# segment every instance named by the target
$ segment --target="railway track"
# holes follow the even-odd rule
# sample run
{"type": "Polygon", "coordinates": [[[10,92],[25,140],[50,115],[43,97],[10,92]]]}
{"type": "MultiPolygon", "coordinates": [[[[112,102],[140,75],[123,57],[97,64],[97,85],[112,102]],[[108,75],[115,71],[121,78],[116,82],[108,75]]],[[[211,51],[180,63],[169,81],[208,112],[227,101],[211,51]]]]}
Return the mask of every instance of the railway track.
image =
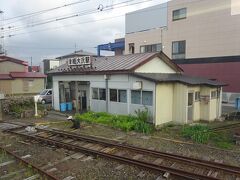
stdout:
{"type": "Polygon", "coordinates": [[[53,145],[59,147],[65,148],[69,150],[81,152],[89,155],[98,156],[140,167],[141,168],[159,172],[172,175],[174,177],[186,179],[240,179],[240,167],[231,166],[220,163],[210,161],[206,161],[178,155],[156,151],[148,149],[141,148],[130,145],[118,143],[114,141],[106,141],[105,139],[97,138],[89,136],[81,135],[53,129],[42,129],[36,128],[37,132],[26,132],[24,126],[18,126],[18,127],[6,129],[5,132],[11,133],[32,140],[38,141],[42,143],[53,145]]]}
{"type": "Polygon", "coordinates": [[[57,180],[57,178],[33,164],[29,163],[25,158],[27,157],[21,157],[17,155],[3,147],[0,146],[0,171],[1,177],[0,175],[0,180],[11,179],[16,179],[14,178],[25,180],[32,180],[36,179],[49,180],[57,180]]]}
{"type": "Polygon", "coordinates": [[[214,131],[221,131],[231,129],[236,129],[240,128],[240,123],[233,123],[235,124],[231,124],[223,126],[212,128],[209,130],[214,131]]]}

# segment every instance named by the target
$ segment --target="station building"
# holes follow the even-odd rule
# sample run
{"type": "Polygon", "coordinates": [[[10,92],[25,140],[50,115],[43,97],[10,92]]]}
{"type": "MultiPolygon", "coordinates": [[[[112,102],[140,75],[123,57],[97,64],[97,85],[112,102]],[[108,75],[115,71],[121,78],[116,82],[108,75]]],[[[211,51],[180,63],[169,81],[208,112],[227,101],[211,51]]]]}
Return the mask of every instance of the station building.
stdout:
{"type": "Polygon", "coordinates": [[[89,110],[97,112],[106,112],[114,114],[134,114],[137,109],[148,109],[152,118],[151,124],[158,125],[170,122],[174,122],[182,124],[200,120],[213,121],[221,116],[221,106],[222,88],[223,84],[216,81],[184,75],[183,70],[172,61],[162,52],[159,53],[141,53],[125,55],[102,57],[94,57],[88,56],[77,58],[70,58],[67,63],[49,72],[53,77],[53,106],[55,110],[61,110],[61,105],[64,103],[72,102],[77,112],[85,111],[89,110]]]}

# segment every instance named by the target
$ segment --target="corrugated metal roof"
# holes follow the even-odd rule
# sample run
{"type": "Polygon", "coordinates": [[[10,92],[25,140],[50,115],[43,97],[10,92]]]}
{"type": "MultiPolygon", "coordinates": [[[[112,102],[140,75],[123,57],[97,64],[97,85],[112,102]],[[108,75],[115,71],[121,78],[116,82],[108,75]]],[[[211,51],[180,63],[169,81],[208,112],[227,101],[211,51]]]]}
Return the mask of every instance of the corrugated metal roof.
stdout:
{"type": "Polygon", "coordinates": [[[225,86],[226,84],[216,81],[210,80],[205,78],[189,76],[190,75],[176,74],[170,74],[152,73],[134,73],[133,75],[137,76],[138,77],[144,78],[152,81],[161,83],[166,82],[178,82],[190,85],[200,85],[217,86],[225,86]]]}
{"type": "Polygon", "coordinates": [[[175,64],[165,55],[161,52],[162,53],[141,53],[125,55],[113,56],[101,57],[93,58],[92,61],[92,67],[88,68],[85,68],[73,66],[69,66],[68,64],[64,64],[55,69],[50,71],[49,73],[52,74],[65,73],[65,74],[69,73],[69,74],[73,73],[75,74],[80,73],[78,74],[89,72],[103,72],[120,71],[125,72],[131,71],[135,68],[136,68],[154,58],[158,56],[167,63],[173,68],[177,71],[181,71],[181,68],[179,67],[175,64]]]}

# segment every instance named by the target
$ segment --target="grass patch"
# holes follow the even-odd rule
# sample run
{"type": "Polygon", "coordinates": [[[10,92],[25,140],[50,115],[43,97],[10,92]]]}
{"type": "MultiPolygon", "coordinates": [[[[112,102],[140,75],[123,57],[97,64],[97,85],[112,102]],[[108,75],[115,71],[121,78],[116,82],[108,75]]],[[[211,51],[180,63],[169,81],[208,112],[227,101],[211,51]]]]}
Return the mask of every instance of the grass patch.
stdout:
{"type": "Polygon", "coordinates": [[[148,134],[152,132],[154,128],[153,127],[151,124],[147,123],[148,117],[148,112],[142,112],[138,111],[136,112],[136,116],[130,115],[115,115],[104,112],[90,112],[92,111],[81,114],[77,114],[75,115],[75,119],[92,123],[96,123],[103,124],[126,131],[135,131],[148,134]]]}
{"type": "Polygon", "coordinates": [[[211,137],[210,138],[212,143],[217,147],[223,149],[232,149],[234,145],[234,143],[231,135],[229,135],[223,132],[213,132],[215,133],[211,133],[211,137]]]}
{"type": "Polygon", "coordinates": [[[195,142],[204,144],[208,143],[210,136],[211,133],[208,127],[209,126],[201,125],[194,125],[192,126],[186,125],[184,126],[183,127],[181,133],[183,137],[193,140],[195,142]]]}

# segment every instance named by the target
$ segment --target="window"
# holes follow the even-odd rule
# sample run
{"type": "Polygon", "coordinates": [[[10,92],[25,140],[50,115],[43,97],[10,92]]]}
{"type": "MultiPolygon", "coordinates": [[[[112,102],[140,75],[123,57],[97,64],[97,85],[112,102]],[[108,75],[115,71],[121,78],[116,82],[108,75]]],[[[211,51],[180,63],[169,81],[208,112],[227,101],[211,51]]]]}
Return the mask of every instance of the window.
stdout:
{"type": "Polygon", "coordinates": [[[217,91],[211,91],[211,99],[213,99],[217,98],[217,91]]]}
{"type": "Polygon", "coordinates": [[[106,100],[106,90],[104,89],[99,89],[99,99],[102,100],[106,100]]]}
{"type": "Polygon", "coordinates": [[[174,10],[173,13],[173,21],[184,19],[186,18],[187,14],[187,8],[181,8],[183,9],[174,10]]]}
{"type": "Polygon", "coordinates": [[[92,88],[92,99],[99,99],[98,96],[98,88],[92,88]]]}
{"type": "Polygon", "coordinates": [[[152,106],[153,102],[153,92],[151,91],[142,91],[142,103],[143,105],[147,105],[152,106]]]}
{"type": "Polygon", "coordinates": [[[118,102],[117,101],[117,96],[118,98],[117,93],[117,89],[110,89],[110,101],[118,102]]]}
{"type": "Polygon", "coordinates": [[[133,90],[131,92],[131,103],[134,104],[141,104],[141,91],[133,90]]]}
{"type": "Polygon", "coordinates": [[[186,45],[186,41],[175,41],[173,42],[172,43],[172,59],[184,59],[185,57],[186,45]]]}
{"type": "Polygon", "coordinates": [[[135,52],[134,43],[129,43],[129,52],[130,54],[134,54],[135,52]]]}
{"type": "Polygon", "coordinates": [[[188,93],[188,106],[192,106],[193,104],[193,93],[188,93]]]}
{"type": "Polygon", "coordinates": [[[200,101],[200,92],[198,91],[196,92],[195,93],[195,101],[200,101]]]}
{"type": "Polygon", "coordinates": [[[34,80],[28,80],[28,86],[30,87],[34,86],[33,85],[34,80]]]}
{"type": "Polygon", "coordinates": [[[52,95],[52,90],[49,90],[47,94],[48,95],[52,95]]]}
{"type": "Polygon", "coordinates": [[[162,44],[153,44],[151,45],[146,45],[140,46],[140,51],[141,53],[152,52],[160,52],[162,48],[162,44]]]}
{"type": "Polygon", "coordinates": [[[125,90],[118,90],[118,102],[121,102],[126,103],[127,101],[127,91],[125,90]]]}

